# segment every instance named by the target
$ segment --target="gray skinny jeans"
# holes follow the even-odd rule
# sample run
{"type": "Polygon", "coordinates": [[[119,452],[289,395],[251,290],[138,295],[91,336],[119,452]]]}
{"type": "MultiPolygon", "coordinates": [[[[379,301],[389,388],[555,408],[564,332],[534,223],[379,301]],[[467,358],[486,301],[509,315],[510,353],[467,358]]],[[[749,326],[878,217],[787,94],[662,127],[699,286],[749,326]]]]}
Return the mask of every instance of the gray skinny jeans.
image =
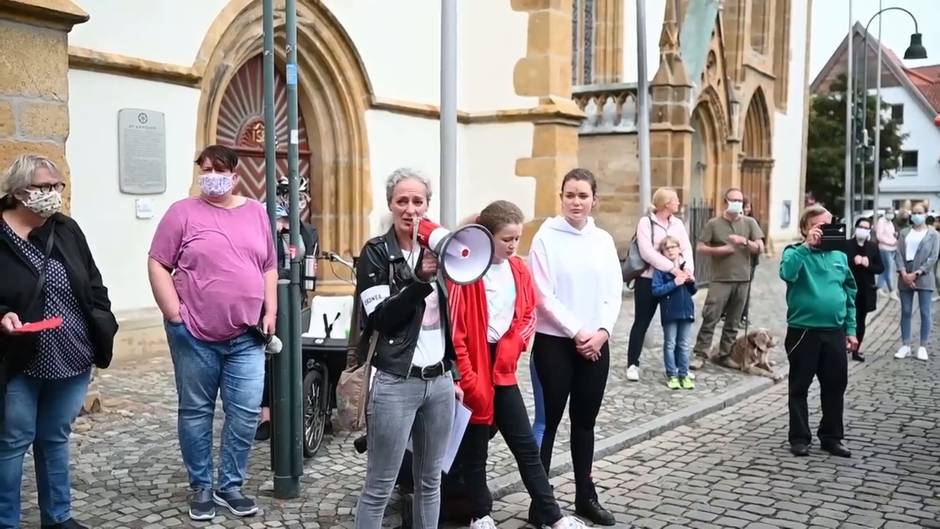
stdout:
{"type": "Polygon", "coordinates": [[[450,435],[454,415],[455,397],[454,383],[450,373],[427,380],[416,377],[404,378],[379,370],[373,381],[372,390],[367,412],[367,433],[368,455],[366,479],[357,507],[355,528],[360,529],[381,529],[385,510],[399,472],[408,441],[412,437],[414,450],[413,473],[415,486],[413,508],[414,529],[437,529],[440,510],[440,490],[442,465],[450,435]]]}

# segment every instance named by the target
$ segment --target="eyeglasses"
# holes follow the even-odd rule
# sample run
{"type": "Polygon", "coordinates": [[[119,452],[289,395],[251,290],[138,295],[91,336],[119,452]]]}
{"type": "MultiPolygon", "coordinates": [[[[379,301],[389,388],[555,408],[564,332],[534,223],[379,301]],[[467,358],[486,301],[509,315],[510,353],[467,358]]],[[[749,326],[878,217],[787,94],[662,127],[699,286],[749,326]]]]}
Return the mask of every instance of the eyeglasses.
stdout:
{"type": "Polygon", "coordinates": [[[37,190],[46,193],[54,190],[55,191],[62,192],[65,187],[65,183],[58,183],[54,184],[38,185],[33,185],[29,186],[29,189],[37,190]]]}

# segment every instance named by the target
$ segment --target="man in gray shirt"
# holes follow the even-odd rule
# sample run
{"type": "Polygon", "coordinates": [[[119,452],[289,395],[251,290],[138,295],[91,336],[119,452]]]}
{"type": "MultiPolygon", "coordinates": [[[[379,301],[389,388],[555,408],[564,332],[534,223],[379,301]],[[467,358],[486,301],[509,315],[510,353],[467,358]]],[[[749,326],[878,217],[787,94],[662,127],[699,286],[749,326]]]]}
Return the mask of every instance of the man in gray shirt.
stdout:
{"type": "Polygon", "coordinates": [[[731,347],[737,336],[738,327],[746,303],[751,276],[753,256],[760,254],[764,248],[762,240],[764,235],[756,220],[743,214],[743,192],[737,188],[729,188],[724,195],[726,209],[721,216],[711,219],[705,226],[696,248],[699,254],[711,257],[708,291],[702,316],[702,322],[694,349],[694,356],[690,366],[694,369],[701,368],[712,345],[715,327],[721,318],[722,313],[726,315],[719,347],[721,356],[730,354],[731,347]]]}

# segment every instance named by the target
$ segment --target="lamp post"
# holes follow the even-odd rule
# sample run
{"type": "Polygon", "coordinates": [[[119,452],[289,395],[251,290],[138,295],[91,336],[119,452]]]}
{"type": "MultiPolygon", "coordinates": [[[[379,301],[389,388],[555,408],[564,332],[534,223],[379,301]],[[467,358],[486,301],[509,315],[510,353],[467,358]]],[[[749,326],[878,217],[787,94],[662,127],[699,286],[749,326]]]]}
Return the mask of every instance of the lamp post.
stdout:
{"type": "MultiPolygon", "coordinates": [[[[899,7],[889,7],[880,10],[873,15],[865,26],[861,89],[861,98],[862,104],[860,112],[856,105],[855,110],[861,114],[856,117],[860,122],[860,129],[862,143],[860,156],[854,152],[858,147],[853,143],[853,163],[858,163],[860,167],[861,210],[865,209],[866,192],[865,175],[868,158],[867,113],[867,100],[868,79],[867,72],[868,60],[868,31],[871,24],[875,19],[880,17],[883,13],[890,11],[902,11],[911,17],[914,23],[915,31],[910,38],[910,43],[904,54],[904,59],[908,60],[927,59],[927,53],[922,43],[922,36],[918,28],[918,21],[909,10],[899,7]]],[[[878,47],[876,94],[874,165],[873,176],[874,198],[873,209],[877,212],[880,181],[880,169],[881,95],[881,39],[879,34],[878,47]]]]}

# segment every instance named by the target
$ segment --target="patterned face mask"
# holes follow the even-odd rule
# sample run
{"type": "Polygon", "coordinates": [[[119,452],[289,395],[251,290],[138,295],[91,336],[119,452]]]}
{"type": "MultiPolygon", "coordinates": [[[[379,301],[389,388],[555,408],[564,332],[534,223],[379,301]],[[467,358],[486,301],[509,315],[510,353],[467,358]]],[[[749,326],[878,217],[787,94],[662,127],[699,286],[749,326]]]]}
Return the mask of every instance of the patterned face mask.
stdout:
{"type": "Polygon", "coordinates": [[[50,217],[60,209],[63,203],[63,198],[62,191],[51,189],[47,190],[33,189],[27,189],[28,197],[22,202],[25,207],[44,218],[50,217]]]}
{"type": "Polygon", "coordinates": [[[202,174],[199,180],[201,192],[205,195],[211,197],[220,197],[231,191],[234,186],[234,175],[231,173],[222,173],[210,172],[202,174]]]}

